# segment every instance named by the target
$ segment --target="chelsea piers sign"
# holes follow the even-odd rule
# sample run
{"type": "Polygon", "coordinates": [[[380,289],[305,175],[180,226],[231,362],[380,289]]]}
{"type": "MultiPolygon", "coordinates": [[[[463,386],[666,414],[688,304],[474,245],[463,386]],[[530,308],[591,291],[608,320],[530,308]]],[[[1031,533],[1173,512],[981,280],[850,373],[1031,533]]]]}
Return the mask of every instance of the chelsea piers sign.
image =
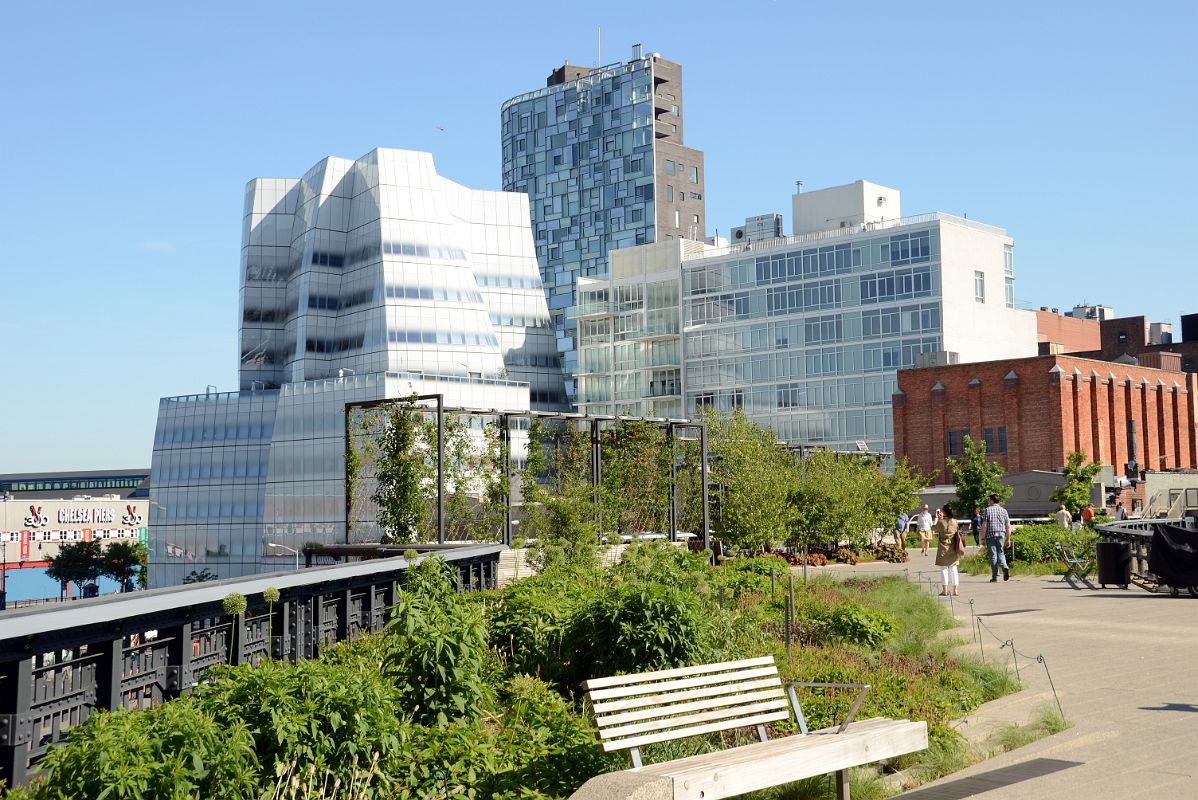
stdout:
{"type": "Polygon", "coordinates": [[[57,519],[58,523],[73,524],[101,524],[114,523],[116,519],[116,511],[111,507],[63,507],[58,510],[57,519]]]}

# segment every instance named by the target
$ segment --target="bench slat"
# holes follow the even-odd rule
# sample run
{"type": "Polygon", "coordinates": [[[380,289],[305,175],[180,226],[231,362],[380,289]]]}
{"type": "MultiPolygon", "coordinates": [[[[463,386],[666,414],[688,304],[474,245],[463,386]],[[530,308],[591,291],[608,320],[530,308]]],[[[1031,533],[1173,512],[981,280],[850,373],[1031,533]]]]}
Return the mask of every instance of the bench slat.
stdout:
{"type": "Polygon", "coordinates": [[[601,737],[607,735],[605,728],[628,722],[672,715],[678,715],[686,712],[738,705],[750,705],[754,703],[771,700],[780,700],[785,703],[789,701],[779,688],[771,691],[762,691],[707,698],[690,702],[681,702],[600,716],[596,714],[596,723],[600,730],[601,737]]]}
{"type": "Polygon", "coordinates": [[[602,741],[602,748],[607,752],[641,746],[652,743],[694,736],[736,728],[753,726],[790,718],[788,709],[749,717],[710,723],[689,728],[682,732],[674,731],[641,735],[615,741],[602,741]]]}
{"type": "Polygon", "coordinates": [[[614,688],[607,688],[588,691],[587,696],[592,702],[614,698],[621,698],[666,692],[702,686],[711,686],[769,676],[777,676],[777,667],[772,665],[767,667],[762,667],[735,672],[714,674],[656,683],[614,688]]]}
{"type": "Polygon", "coordinates": [[[727,751],[717,752],[645,767],[636,772],[672,778],[675,800],[715,800],[869,763],[924,749],[927,745],[926,723],[921,722],[894,721],[894,725],[864,732],[790,737],[746,745],[727,751]],[[735,764],[721,757],[736,753],[735,764]]]}
{"type": "Polygon", "coordinates": [[[601,729],[601,735],[606,739],[615,739],[631,735],[654,731],[671,731],[678,739],[693,735],[689,732],[696,724],[716,720],[728,720],[760,714],[788,707],[788,700],[781,698],[727,708],[723,708],[679,716],[666,717],[601,729]]]}
{"type": "Polygon", "coordinates": [[[767,665],[774,666],[773,655],[755,658],[650,672],[591,679],[584,682],[584,686],[588,691],[615,686],[655,681],[721,671],[725,671],[767,665]]]}
{"type": "Polygon", "coordinates": [[[739,691],[746,693],[765,688],[776,688],[778,692],[782,691],[781,680],[777,675],[765,678],[733,684],[722,685],[715,689],[711,687],[703,687],[664,694],[641,696],[628,699],[592,702],[592,710],[597,715],[657,705],[665,705],[700,698],[714,697],[724,695],[731,695],[739,691]]]}

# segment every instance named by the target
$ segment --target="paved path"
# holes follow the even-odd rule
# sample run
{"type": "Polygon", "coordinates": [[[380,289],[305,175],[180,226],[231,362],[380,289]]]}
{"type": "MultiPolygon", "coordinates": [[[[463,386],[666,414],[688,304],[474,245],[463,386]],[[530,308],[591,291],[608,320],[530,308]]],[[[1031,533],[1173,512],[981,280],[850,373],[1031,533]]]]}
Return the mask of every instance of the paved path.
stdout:
{"type": "MultiPolygon", "coordinates": [[[[969,637],[970,606],[1000,639],[1012,639],[1018,652],[1045,657],[1071,729],[991,759],[902,796],[910,800],[956,800],[973,796],[987,800],[1175,798],[1198,798],[1198,599],[1152,595],[1134,586],[1129,590],[1074,588],[1057,576],[1019,577],[992,585],[987,576],[963,576],[955,614],[964,621],[962,635],[969,637]]],[[[1027,721],[1039,705],[1053,702],[1043,665],[1020,660],[1024,690],[984,706],[965,722],[968,727],[985,729],[1006,721],[1027,721]]],[[[906,566],[914,579],[922,569],[932,578],[932,556],[921,556],[916,548],[906,566]]],[[[1010,660],[1010,654],[986,633],[986,657],[1010,660]]],[[[861,564],[860,571],[885,571],[888,567],[861,564]]]]}

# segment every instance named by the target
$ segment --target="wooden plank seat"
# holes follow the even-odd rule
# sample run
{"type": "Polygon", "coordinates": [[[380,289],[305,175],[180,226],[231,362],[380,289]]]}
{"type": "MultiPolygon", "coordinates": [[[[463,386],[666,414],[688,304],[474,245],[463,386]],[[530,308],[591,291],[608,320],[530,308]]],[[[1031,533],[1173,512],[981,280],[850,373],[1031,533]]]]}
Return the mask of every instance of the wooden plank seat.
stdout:
{"type": "Polygon", "coordinates": [[[927,748],[926,723],[881,718],[853,721],[870,687],[864,684],[798,683],[784,687],[772,655],[736,661],[589,680],[585,685],[603,751],[629,750],[636,774],[665,778],[672,782],[672,797],[714,800],[824,774],[837,773],[838,795],[848,799],[848,768],[927,748]],[[739,728],[755,728],[760,741],[728,749],[646,766],[641,763],[641,746],[739,728]],[[839,727],[809,731],[794,687],[858,690],[839,727]],[[768,724],[791,719],[792,711],[802,734],[769,740],[768,724]]]}

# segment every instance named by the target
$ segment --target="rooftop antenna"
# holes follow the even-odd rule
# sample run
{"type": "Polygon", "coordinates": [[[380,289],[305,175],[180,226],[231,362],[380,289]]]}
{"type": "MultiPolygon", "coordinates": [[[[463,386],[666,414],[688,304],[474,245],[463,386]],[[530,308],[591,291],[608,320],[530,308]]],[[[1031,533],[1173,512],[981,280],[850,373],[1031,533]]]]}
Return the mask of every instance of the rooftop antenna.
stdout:
{"type": "Polygon", "coordinates": [[[595,66],[598,68],[602,65],[601,50],[601,26],[597,26],[597,57],[595,66]]]}
{"type": "Polygon", "coordinates": [[[796,189],[796,193],[801,193],[802,186],[804,181],[798,180],[795,181],[796,189]]]}

